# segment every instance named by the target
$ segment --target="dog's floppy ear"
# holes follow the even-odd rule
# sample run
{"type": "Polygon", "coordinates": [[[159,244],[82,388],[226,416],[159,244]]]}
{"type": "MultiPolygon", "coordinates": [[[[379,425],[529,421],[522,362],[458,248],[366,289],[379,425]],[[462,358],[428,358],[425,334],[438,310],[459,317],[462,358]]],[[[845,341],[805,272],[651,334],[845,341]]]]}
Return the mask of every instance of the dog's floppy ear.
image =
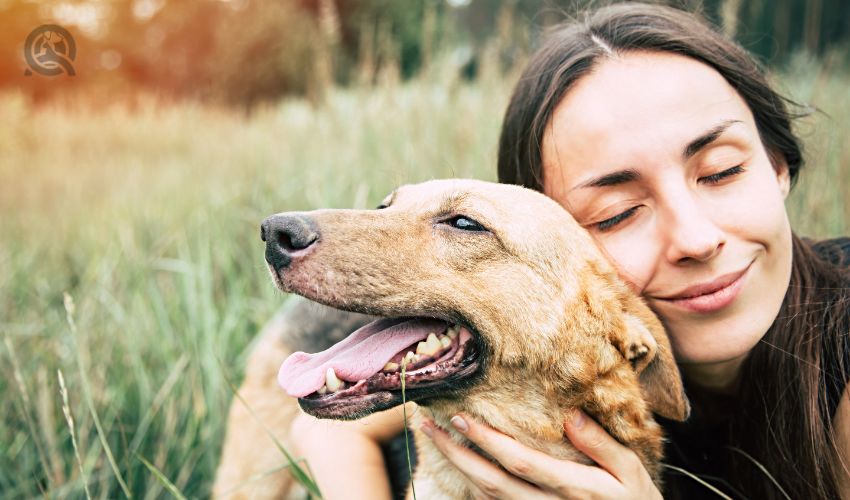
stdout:
{"type": "Polygon", "coordinates": [[[659,323],[648,326],[636,316],[626,313],[625,318],[625,332],[612,341],[625,358],[631,362],[638,375],[643,396],[650,405],[651,410],[662,417],[678,421],[685,421],[690,413],[690,405],[685,395],[682,380],[665,333],[659,323]]]}

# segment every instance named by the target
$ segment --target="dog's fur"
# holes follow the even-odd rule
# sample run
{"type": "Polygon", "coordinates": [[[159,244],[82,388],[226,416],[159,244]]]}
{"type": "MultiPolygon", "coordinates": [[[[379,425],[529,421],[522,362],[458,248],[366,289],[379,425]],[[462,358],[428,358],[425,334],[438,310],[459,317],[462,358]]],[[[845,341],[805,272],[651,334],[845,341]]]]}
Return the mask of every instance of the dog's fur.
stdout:
{"type": "MultiPolygon", "coordinates": [[[[428,316],[464,324],[473,331],[480,356],[480,369],[468,382],[422,402],[424,411],[463,444],[465,438],[452,431],[447,419],[461,411],[551,456],[589,463],[563,436],[563,420],[569,409],[581,408],[599,422],[614,438],[633,450],[657,483],[664,439],[650,412],[678,420],[686,419],[689,409],[668,340],[658,319],[618,276],[587,233],[561,207],[540,193],[518,187],[460,179],[402,186],[385,200],[383,210],[323,210],[301,214],[321,235],[313,246],[294,257],[285,269],[271,269],[278,287],[339,309],[380,316],[428,316]],[[479,222],[487,231],[464,231],[449,224],[458,215],[479,222]]],[[[295,402],[276,387],[275,372],[288,352],[271,333],[265,335],[252,355],[240,393],[284,445],[289,424],[295,413],[295,402]]],[[[239,402],[234,402],[214,494],[220,496],[270,467],[277,451],[264,432],[239,402]]],[[[419,462],[414,478],[419,498],[466,498],[469,493],[460,474],[418,430],[414,431],[419,462]]],[[[283,472],[233,490],[234,496],[272,497],[287,491],[289,480],[283,472]]]]}

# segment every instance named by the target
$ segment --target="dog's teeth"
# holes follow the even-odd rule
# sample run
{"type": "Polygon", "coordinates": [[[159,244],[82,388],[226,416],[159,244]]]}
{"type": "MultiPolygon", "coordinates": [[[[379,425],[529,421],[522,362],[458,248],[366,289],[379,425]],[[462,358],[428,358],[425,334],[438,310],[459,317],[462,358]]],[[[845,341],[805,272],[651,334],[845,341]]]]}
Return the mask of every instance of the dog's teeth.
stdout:
{"type": "Polygon", "coordinates": [[[427,346],[429,350],[428,354],[432,356],[441,350],[443,346],[441,342],[438,337],[434,333],[430,333],[426,341],[427,346]]]}
{"type": "Polygon", "coordinates": [[[417,344],[416,353],[417,354],[424,354],[427,349],[427,347],[426,342],[422,341],[417,344]]]}
{"type": "Polygon", "coordinates": [[[318,389],[317,392],[320,395],[325,395],[328,391],[328,389],[326,385],[324,385],[318,389]]]}
{"type": "Polygon", "coordinates": [[[394,372],[398,370],[399,366],[399,364],[394,362],[387,362],[383,368],[383,371],[390,372],[394,372]]]}
{"type": "Polygon", "coordinates": [[[442,347],[441,343],[434,333],[430,333],[425,341],[419,342],[417,346],[416,353],[425,357],[432,356],[438,352],[442,347]]]}
{"type": "Polygon", "coordinates": [[[412,351],[408,351],[405,356],[404,359],[404,364],[408,364],[408,365],[414,362],[415,355],[412,351]]]}
{"type": "Polygon", "coordinates": [[[447,334],[450,339],[455,339],[459,333],[460,327],[460,326],[456,324],[448,328],[446,335],[447,334]]]}
{"type": "Polygon", "coordinates": [[[446,335],[442,335],[438,338],[440,343],[443,348],[449,348],[452,342],[451,339],[447,336],[446,335]]]}
{"type": "Polygon", "coordinates": [[[337,392],[344,386],[344,382],[337,377],[333,368],[329,367],[326,372],[326,382],[327,390],[333,393],[337,392]]]}

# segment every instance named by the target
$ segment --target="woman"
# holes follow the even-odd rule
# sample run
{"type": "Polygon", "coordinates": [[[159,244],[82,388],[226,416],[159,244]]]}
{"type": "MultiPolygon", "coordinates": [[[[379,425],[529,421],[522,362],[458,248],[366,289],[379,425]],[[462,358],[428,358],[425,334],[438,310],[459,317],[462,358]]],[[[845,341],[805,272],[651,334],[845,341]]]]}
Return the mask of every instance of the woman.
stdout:
{"type": "MultiPolygon", "coordinates": [[[[566,25],[553,34],[531,60],[515,90],[503,124],[499,156],[499,180],[541,190],[563,205],[595,238],[628,283],[646,299],[668,328],[694,409],[692,420],[680,425],[666,423],[671,440],[667,462],[672,464],[664,495],[715,497],[710,489],[689,476],[671,473],[684,468],[735,498],[850,498],[850,396],[845,388],[850,380],[850,281],[839,266],[850,263],[850,240],[844,239],[813,246],[792,234],[783,202],[802,165],[799,142],[792,132],[786,102],[770,89],[761,70],[743,49],[686,13],[658,6],[622,4],[597,10],[585,22],[566,25]]],[[[504,470],[450,441],[444,431],[426,424],[424,431],[485,497],[660,498],[660,494],[630,451],[619,444],[585,415],[564,424],[567,437],[599,465],[591,467],[553,459],[459,414],[451,423],[504,466],[504,470]]],[[[366,487],[382,489],[375,442],[398,429],[398,415],[377,416],[365,431],[336,428],[334,465],[311,462],[320,453],[316,443],[300,443],[322,484],[322,470],[334,469],[366,487]],[[367,457],[362,468],[352,472],[353,457],[367,457]]],[[[344,480],[348,496],[354,495],[351,482],[344,480]]]]}

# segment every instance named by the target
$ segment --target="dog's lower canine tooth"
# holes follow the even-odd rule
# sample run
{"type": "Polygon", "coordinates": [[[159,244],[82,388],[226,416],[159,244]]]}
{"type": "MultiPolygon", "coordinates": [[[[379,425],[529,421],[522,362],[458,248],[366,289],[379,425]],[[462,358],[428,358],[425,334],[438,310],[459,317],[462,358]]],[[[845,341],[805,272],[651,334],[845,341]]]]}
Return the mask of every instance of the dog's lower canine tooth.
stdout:
{"type": "Polygon", "coordinates": [[[333,368],[329,367],[326,372],[326,384],[328,391],[335,393],[339,391],[343,387],[344,383],[337,377],[333,368]]]}
{"type": "Polygon", "coordinates": [[[406,363],[407,364],[408,364],[412,363],[415,357],[415,355],[412,351],[408,351],[405,356],[404,359],[406,363]]]}

